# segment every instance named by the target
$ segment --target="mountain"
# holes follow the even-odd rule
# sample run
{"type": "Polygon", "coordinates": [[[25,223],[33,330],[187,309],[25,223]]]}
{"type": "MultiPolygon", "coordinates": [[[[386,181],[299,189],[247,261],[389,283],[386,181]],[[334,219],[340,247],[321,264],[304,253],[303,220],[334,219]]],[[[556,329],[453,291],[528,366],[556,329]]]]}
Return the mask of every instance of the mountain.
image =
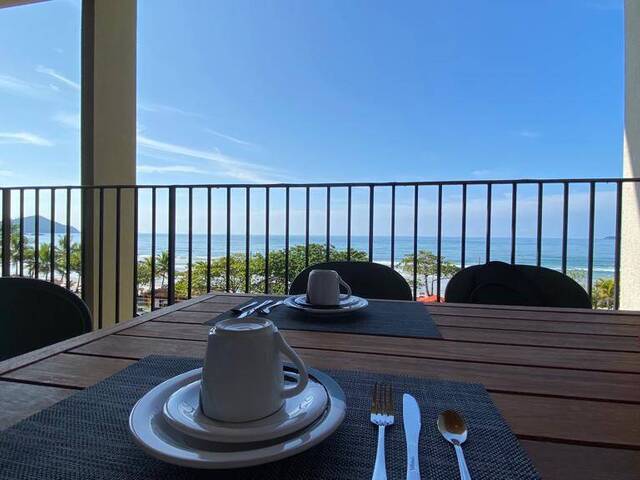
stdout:
{"type": "MultiPolygon", "coordinates": [[[[24,234],[31,235],[35,234],[35,216],[24,217],[24,234]]],[[[39,215],[39,233],[42,234],[51,232],[51,221],[47,218],[39,215]]],[[[54,221],[54,233],[66,233],[66,225],[54,221]]],[[[70,230],[71,234],[81,233],[74,226],[70,226],[70,230]]],[[[12,219],[12,225],[19,225],[19,219],[12,219]]]]}

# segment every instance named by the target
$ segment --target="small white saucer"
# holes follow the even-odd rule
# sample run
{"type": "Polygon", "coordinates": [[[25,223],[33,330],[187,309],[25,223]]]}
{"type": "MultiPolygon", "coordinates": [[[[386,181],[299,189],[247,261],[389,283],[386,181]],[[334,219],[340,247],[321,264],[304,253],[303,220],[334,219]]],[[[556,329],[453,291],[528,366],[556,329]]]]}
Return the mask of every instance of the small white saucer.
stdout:
{"type": "Polygon", "coordinates": [[[315,307],[308,304],[306,300],[306,294],[302,294],[288,297],[284,300],[286,306],[304,311],[309,313],[321,315],[337,315],[351,313],[362,309],[368,306],[368,300],[353,295],[343,304],[333,307],[315,307]]]}
{"type": "MultiPolygon", "coordinates": [[[[217,421],[205,416],[200,407],[200,392],[201,380],[197,380],[176,390],[168,399],[164,405],[163,414],[166,421],[174,428],[190,436],[216,442],[231,443],[244,443],[275,439],[285,436],[305,428],[315,421],[325,411],[328,399],[325,388],[318,382],[310,378],[306,388],[300,394],[285,400],[283,407],[273,414],[269,416],[255,421],[238,423],[217,421]]],[[[292,376],[291,380],[295,382],[297,375],[286,373],[287,377],[292,376]]]]}
{"type": "Polygon", "coordinates": [[[313,369],[309,369],[309,375],[326,389],[328,397],[327,407],[319,418],[308,427],[282,438],[272,441],[245,443],[229,443],[211,442],[189,436],[171,427],[165,420],[162,412],[165,402],[176,390],[192,383],[201,378],[201,369],[196,369],[172,378],[155,387],[142,397],[134,406],[129,417],[129,428],[137,445],[150,455],[168,463],[195,468],[212,469],[238,468],[267,463],[286,458],[313,447],[327,438],[341,425],[346,413],[346,401],[344,393],[338,384],[330,377],[313,369]]]}
{"type": "Polygon", "coordinates": [[[334,306],[321,306],[315,305],[309,301],[307,295],[298,295],[294,297],[295,303],[304,307],[311,308],[321,308],[325,309],[330,308],[338,308],[342,309],[355,303],[361,300],[361,298],[353,295],[349,296],[342,294],[340,297],[339,304],[334,306]]]}

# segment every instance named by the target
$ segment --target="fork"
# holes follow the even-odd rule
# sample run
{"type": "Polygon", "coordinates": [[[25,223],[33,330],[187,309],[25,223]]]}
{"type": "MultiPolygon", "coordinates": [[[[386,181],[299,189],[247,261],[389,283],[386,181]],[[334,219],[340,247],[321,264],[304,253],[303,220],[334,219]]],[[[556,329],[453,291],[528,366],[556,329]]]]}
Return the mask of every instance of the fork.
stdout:
{"type": "Polygon", "coordinates": [[[385,428],[394,424],[392,389],[390,385],[376,383],[373,389],[370,420],[373,424],[378,426],[378,439],[376,457],[372,480],[387,480],[385,456],[385,428]]]}

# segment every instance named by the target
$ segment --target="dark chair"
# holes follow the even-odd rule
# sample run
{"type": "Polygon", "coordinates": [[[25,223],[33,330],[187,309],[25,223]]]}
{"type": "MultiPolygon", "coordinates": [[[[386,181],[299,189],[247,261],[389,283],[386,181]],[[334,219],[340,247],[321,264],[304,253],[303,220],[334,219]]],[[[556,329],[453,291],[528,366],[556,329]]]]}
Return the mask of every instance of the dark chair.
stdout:
{"type": "Polygon", "coordinates": [[[482,265],[477,265],[466,268],[458,273],[448,282],[445,292],[445,301],[455,303],[531,306],[580,308],[591,308],[591,303],[587,293],[579,284],[569,277],[557,271],[548,268],[525,265],[512,265],[502,262],[495,261],[482,265]]]}
{"type": "Polygon", "coordinates": [[[92,329],[91,315],[85,303],[75,294],[57,285],[41,280],[13,277],[15,278],[0,278],[0,361],[18,355],[88,332],[92,329]]]}
{"type": "Polygon", "coordinates": [[[354,262],[342,261],[321,263],[310,266],[300,273],[292,282],[289,294],[301,294],[306,292],[308,276],[311,271],[317,269],[334,270],[341,276],[343,280],[351,286],[353,294],[366,298],[377,299],[404,300],[412,300],[413,296],[409,284],[399,273],[384,265],[368,262],[354,262]]]}

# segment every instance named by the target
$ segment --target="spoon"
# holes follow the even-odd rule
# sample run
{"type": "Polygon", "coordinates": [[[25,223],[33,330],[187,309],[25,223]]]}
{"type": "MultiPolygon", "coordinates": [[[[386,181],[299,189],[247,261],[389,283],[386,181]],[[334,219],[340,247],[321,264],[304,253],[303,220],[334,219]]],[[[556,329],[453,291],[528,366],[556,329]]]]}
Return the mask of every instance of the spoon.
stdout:
{"type": "Polygon", "coordinates": [[[461,480],[472,480],[466,464],[461,444],[466,441],[467,435],[467,428],[464,419],[458,412],[452,410],[448,410],[443,412],[438,416],[437,425],[440,432],[447,441],[451,443],[454,447],[457,457],[461,480]]]}
{"type": "Polygon", "coordinates": [[[280,300],[259,310],[258,313],[267,315],[272,312],[270,311],[273,309],[283,304],[284,304],[284,300],[280,300]]]}

